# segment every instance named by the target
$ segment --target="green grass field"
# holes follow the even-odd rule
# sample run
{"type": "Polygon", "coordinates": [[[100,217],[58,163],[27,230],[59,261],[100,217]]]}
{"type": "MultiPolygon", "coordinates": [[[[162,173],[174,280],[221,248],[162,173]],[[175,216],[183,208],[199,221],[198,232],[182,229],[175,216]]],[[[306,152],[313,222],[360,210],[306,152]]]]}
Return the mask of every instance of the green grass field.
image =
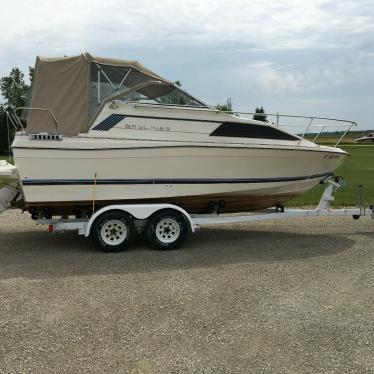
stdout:
{"type": "MultiPolygon", "coordinates": [[[[353,206],[357,204],[358,198],[358,191],[357,186],[361,183],[364,187],[364,201],[366,205],[374,204],[374,145],[364,146],[366,145],[343,145],[340,147],[352,154],[339,169],[335,170],[335,175],[343,176],[346,183],[346,185],[338,190],[335,195],[335,200],[332,205],[335,206],[353,206]]],[[[325,186],[318,185],[310,191],[302,196],[289,202],[287,206],[304,206],[317,204],[325,186]]]]}
{"type": "MultiPolygon", "coordinates": [[[[343,176],[346,183],[346,185],[338,190],[335,196],[335,201],[333,202],[333,206],[353,206],[357,204],[358,198],[358,191],[357,186],[362,183],[364,187],[364,201],[366,205],[374,204],[374,145],[343,145],[342,148],[351,154],[351,155],[342,166],[335,171],[335,175],[343,176]]],[[[320,198],[324,188],[324,186],[318,185],[310,191],[302,196],[289,202],[287,205],[295,207],[304,206],[316,205],[320,198]]],[[[5,156],[0,156],[0,159],[7,159],[9,162],[9,158],[5,156]]]]}

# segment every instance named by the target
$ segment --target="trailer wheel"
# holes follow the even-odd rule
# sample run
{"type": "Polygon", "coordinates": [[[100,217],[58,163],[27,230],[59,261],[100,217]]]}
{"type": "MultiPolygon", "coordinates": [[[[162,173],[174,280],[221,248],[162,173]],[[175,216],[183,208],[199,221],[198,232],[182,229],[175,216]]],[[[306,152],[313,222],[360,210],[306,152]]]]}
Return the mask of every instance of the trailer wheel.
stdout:
{"type": "Polygon", "coordinates": [[[127,249],[136,237],[136,229],[131,216],[124,212],[118,211],[113,211],[102,214],[95,221],[92,230],[92,236],[98,248],[102,251],[107,253],[110,252],[119,252],[127,249]]]}
{"type": "Polygon", "coordinates": [[[149,244],[156,249],[167,250],[172,250],[181,247],[186,239],[188,232],[188,224],[184,215],[172,209],[156,212],[149,220],[146,229],[146,233],[149,244]]]}

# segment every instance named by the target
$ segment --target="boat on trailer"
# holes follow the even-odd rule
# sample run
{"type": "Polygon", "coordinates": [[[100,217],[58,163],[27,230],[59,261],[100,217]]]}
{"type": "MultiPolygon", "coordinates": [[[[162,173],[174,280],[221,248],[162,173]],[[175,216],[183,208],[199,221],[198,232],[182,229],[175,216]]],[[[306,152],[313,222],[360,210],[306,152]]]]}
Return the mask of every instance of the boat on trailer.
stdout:
{"type": "Polygon", "coordinates": [[[173,249],[181,246],[190,230],[195,231],[199,225],[242,222],[303,216],[330,215],[359,217],[373,211],[363,209],[331,210],[329,204],[334,189],[340,186],[332,177],[333,171],[344,162],[349,154],[338,147],[339,142],[355,123],[351,121],[314,117],[272,115],[275,122],[261,121],[248,117],[251,113],[223,112],[190,94],[174,83],[159,76],[135,61],[104,58],[85,53],[78,56],[58,58],[37,58],[28,106],[7,114],[17,131],[12,147],[15,164],[1,163],[0,171],[0,213],[12,205],[29,212],[37,224],[48,224],[50,232],[76,230],[86,236],[92,236],[103,251],[119,251],[128,247],[139,231],[145,231],[151,245],[163,249],[173,249]],[[329,183],[317,209],[312,211],[285,212],[284,205],[287,201],[308,191],[318,183],[329,183]],[[334,147],[317,145],[316,140],[330,122],[344,126],[345,132],[334,147]],[[280,118],[308,120],[306,128],[298,135],[284,129],[279,122],[280,118]],[[315,127],[319,128],[312,141],[305,136],[315,127]],[[233,217],[224,213],[242,213],[233,217]],[[23,110],[22,118],[17,115],[23,110]]]}
{"type": "Polygon", "coordinates": [[[234,212],[253,211],[277,205],[281,205],[307,191],[331,174],[349,155],[337,147],[320,146],[302,136],[293,134],[272,123],[259,121],[220,111],[185,91],[177,85],[159,76],[135,61],[104,58],[85,53],[78,56],[58,58],[37,58],[28,109],[23,107],[28,125],[16,135],[12,146],[25,208],[36,218],[64,215],[91,216],[93,204],[97,209],[111,204],[156,203],[170,203],[180,206],[190,213],[206,213],[217,209],[222,212],[234,212]]]}

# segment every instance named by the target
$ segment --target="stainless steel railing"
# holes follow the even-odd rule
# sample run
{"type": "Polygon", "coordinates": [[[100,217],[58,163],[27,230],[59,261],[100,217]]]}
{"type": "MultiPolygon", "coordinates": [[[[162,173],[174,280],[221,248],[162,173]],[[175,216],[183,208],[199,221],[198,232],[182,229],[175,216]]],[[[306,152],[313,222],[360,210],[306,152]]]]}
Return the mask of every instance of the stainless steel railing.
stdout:
{"type": "MultiPolygon", "coordinates": [[[[227,113],[243,119],[249,119],[253,120],[253,116],[262,117],[266,117],[266,123],[280,127],[295,127],[302,130],[296,135],[300,138],[299,145],[305,137],[310,134],[312,129],[318,129],[318,131],[312,133],[314,135],[313,142],[316,142],[319,137],[323,134],[326,129],[337,128],[343,129],[343,133],[333,147],[337,147],[352,128],[358,126],[356,122],[349,120],[334,118],[312,116],[292,115],[288,114],[272,113],[240,112],[232,111],[227,111],[227,113]],[[307,124],[298,123],[296,124],[281,122],[283,119],[294,120],[306,120],[307,124]],[[268,120],[269,118],[274,120],[268,120]]],[[[23,110],[27,110],[44,111],[49,113],[54,123],[56,135],[58,132],[58,122],[55,116],[51,110],[43,108],[23,107],[19,107],[14,111],[6,110],[8,120],[17,131],[21,130],[24,131],[25,129],[20,118],[17,114],[18,111],[23,110]]]]}
{"type": "Polygon", "coordinates": [[[49,109],[42,108],[26,107],[19,107],[14,110],[15,111],[8,109],[6,112],[7,117],[9,122],[11,123],[15,130],[16,131],[25,131],[25,128],[20,117],[16,113],[22,110],[27,111],[37,111],[48,112],[54,124],[55,128],[55,132],[57,135],[58,131],[58,122],[55,116],[51,110],[49,109]]]}
{"type": "Polygon", "coordinates": [[[291,115],[287,114],[273,113],[240,112],[231,111],[233,112],[227,112],[240,118],[253,120],[253,116],[264,117],[267,119],[267,123],[281,127],[296,127],[303,130],[298,135],[300,138],[299,145],[305,137],[305,136],[311,133],[311,129],[316,128],[320,129],[316,132],[313,132],[314,136],[313,141],[314,143],[323,134],[326,129],[337,128],[343,129],[343,134],[339,138],[334,147],[338,146],[347,134],[353,127],[358,126],[356,122],[349,120],[340,119],[334,118],[311,116],[291,115]],[[307,124],[299,124],[281,123],[282,119],[306,120],[307,124]],[[251,119],[247,117],[251,115],[251,119]],[[273,121],[269,120],[269,116],[273,121]]]}

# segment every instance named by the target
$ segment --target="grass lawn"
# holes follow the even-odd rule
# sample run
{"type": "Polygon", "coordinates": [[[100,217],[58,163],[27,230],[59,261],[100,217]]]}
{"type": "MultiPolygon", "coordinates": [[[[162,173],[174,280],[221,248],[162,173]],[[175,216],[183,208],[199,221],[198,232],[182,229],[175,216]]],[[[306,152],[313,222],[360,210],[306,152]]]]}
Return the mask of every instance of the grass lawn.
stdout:
{"type": "MultiPolygon", "coordinates": [[[[342,145],[341,147],[352,155],[344,162],[344,164],[335,171],[335,174],[343,177],[346,183],[346,185],[338,190],[335,195],[335,200],[332,205],[335,206],[353,206],[357,204],[358,198],[358,191],[357,186],[362,183],[364,187],[364,199],[365,205],[370,205],[374,203],[374,145],[364,146],[366,145],[342,145]]],[[[310,191],[302,196],[289,202],[287,206],[294,206],[316,205],[320,198],[324,188],[324,186],[318,185],[310,191]]]]}
{"type": "Polygon", "coordinates": [[[12,162],[11,158],[8,156],[0,155],[0,160],[5,160],[9,162],[12,162]]]}
{"type": "MultiPolygon", "coordinates": [[[[332,205],[335,206],[353,206],[357,204],[358,198],[358,191],[357,186],[362,183],[364,187],[364,201],[365,205],[369,205],[374,204],[374,145],[341,145],[342,148],[351,154],[351,155],[342,166],[335,171],[335,175],[343,176],[346,185],[338,190],[335,196],[335,200],[332,205]]],[[[289,202],[287,206],[297,207],[301,206],[314,205],[318,203],[325,186],[318,185],[310,191],[302,196],[289,202]]],[[[9,157],[0,155],[0,159],[5,159],[10,161],[9,157]]]]}

